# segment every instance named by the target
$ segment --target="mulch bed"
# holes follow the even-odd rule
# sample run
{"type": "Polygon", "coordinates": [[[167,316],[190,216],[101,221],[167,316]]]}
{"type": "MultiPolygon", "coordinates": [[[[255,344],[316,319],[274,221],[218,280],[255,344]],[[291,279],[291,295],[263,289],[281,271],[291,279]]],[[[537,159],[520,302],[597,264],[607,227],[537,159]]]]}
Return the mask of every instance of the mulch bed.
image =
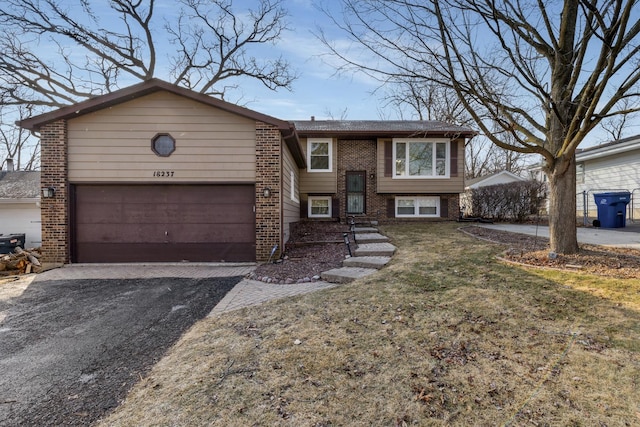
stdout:
{"type": "Polygon", "coordinates": [[[319,275],[324,271],[340,267],[348,252],[342,234],[349,231],[349,226],[336,222],[307,222],[303,221],[291,225],[291,237],[285,247],[284,256],[272,263],[267,263],[259,266],[251,273],[250,278],[268,283],[274,283],[289,284],[311,282],[320,279],[319,275]]]}
{"type": "Polygon", "coordinates": [[[624,278],[640,278],[640,251],[633,249],[608,247],[584,244],[580,244],[579,253],[568,255],[556,254],[556,258],[550,255],[548,238],[508,232],[475,226],[462,227],[464,232],[485,240],[504,245],[508,247],[502,256],[505,260],[532,266],[554,268],[577,271],[582,271],[607,277],[624,278]]]}

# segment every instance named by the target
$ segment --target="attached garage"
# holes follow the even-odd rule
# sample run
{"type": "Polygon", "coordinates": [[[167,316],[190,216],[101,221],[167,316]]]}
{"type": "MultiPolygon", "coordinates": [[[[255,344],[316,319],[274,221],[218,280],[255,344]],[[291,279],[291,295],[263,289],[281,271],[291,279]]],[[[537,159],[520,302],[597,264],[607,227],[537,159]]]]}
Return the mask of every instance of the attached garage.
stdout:
{"type": "Polygon", "coordinates": [[[255,261],[254,185],[111,185],[73,185],[71,191],[72,209],[72,262],[85,263],[130,262],[181,262],[255,261]]]}
{"type": "Polygon", "coordinates": [[[299,171],[306,163],[294,124],[156,79],[150,80],[22,121],[20,126],[40,134],[42,177],[40,186],[52,194],[41,201],[43,262],[51,263],[182,262],[260,262],[279,255],[288,235],[289,224],[299,219],[299,203],[296,195],[299,171]]]}

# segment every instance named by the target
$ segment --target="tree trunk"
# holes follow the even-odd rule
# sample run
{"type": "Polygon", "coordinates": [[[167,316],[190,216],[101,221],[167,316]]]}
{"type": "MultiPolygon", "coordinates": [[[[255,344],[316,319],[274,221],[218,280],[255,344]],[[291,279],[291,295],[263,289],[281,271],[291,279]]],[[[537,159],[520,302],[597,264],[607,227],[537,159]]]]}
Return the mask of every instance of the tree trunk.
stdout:
{"type": "Polygon", "coordinates": [[[548,174],[549,182],[549,218],[550,250],[560,254],[572,254],[578,252],[578,246],[576,228],[576,177],[575,156],[568,159],[562,157],[556,160],[555,164],[551,167],[548,174]]]}

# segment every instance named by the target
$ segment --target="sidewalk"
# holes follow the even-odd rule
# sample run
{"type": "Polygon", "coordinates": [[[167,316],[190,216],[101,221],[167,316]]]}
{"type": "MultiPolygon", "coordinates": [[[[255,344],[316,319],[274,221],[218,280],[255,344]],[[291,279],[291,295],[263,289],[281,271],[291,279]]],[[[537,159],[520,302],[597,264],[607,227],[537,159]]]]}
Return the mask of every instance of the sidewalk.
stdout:
{"type": "MultiPolygon", "coordinates": [[[[626,226],[625,231],[618,231],[622,229],[611,229],[587,227],[577,227],[577,238],[579,243],[606,246],[637,249],[640,250],[640,226],[635,224],[626,226]]],[[[549,230],[548,226],[540,226],[525,224],[508,224],[474,224],[482,227],[511,232],[537,236],[549,238],[549,230]]]]}

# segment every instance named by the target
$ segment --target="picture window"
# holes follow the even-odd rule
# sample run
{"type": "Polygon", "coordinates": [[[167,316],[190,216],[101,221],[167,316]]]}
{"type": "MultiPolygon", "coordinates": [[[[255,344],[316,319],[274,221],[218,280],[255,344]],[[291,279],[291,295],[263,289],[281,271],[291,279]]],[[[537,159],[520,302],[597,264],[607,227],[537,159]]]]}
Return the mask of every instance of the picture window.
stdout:
{"type": "Polygon", "coordinates": [[[448,140],[428,140],[406,139],[395,139],[394,143],[393,157],[394,159],[394,178],[447,178],[449,174],[449,163],[450,157],[448,140]]]}

